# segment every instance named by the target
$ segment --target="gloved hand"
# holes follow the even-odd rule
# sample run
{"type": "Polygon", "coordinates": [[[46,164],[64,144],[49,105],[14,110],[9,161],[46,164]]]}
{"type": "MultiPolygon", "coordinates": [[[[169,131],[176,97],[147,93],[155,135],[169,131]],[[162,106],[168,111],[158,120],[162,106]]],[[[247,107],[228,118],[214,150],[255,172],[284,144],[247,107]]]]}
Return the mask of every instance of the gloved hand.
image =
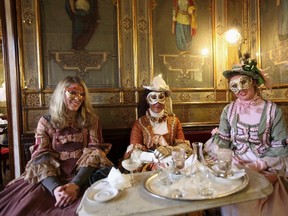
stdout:
{"type": "Polygon", "coordinates": [[[156,156],[152,153],[154,152],[143,152],[140,154],[140,158],[139,159],[144,163],[155,162],[158,160],[154,157],[156,156]]]}
{"type": "Polygon", "coordinates": [[[171,153],[173,149],[173,147],[171,146],[159,146],[158,148],[154,150],[154,154],[157,159],[161,160],[170,155],[171,155],[171,153]]]}

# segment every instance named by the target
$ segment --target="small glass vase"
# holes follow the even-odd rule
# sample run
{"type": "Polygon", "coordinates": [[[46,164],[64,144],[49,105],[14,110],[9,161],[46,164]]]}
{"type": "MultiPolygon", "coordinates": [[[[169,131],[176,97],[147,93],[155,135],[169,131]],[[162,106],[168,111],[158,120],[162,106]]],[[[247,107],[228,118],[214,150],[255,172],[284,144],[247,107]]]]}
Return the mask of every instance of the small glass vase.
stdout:
{"type": "MultiPolygon", "coordinates": [[[[206,197],[210,197],[213,196],[214,192],[214,190],[212,184],[212,177],[208,170],[207,166],[203,153],[203,143],[201,142],[194,142],[192,143],[194,158],[200,163],[197,163],[197,172],[194,176],[198,189],[198,193],[202,196],[206,197]]],[[[192,169],[196,170],[192,165],[192,169]]]]}
{"type": "Polygon", "coordinates": [[[203,143],[201,142],[192,142],[193,152],[195,159],[196,157],[199,162],[200,163],[205,166],[206,166],[206,164],[203,154],[203,143]]]}

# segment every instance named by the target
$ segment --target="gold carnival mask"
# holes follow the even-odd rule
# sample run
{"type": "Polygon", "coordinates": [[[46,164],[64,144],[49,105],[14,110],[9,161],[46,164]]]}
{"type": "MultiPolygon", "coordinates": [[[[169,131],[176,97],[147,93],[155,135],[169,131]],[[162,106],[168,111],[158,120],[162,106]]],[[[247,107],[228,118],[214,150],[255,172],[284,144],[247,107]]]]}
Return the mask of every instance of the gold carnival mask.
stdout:
{"type": "Polygon", "coordinates": [[[235,93],[237,93],[241,90],[245,89],[249,89],[251,87],[252,83],[252,78],[247,76],[242,76],[234,80],[230,81],[229,86],[230,90],[235,93]]]}
{"type": "Polygon", "coordinates": [[[82,100],[85,96],[85,92],[83,92],[83,88],[81,87],[67,87],[65,90],[65,94],[69,100],[76,100],[74,99],[78,98],[78,100],[82,100]]]}

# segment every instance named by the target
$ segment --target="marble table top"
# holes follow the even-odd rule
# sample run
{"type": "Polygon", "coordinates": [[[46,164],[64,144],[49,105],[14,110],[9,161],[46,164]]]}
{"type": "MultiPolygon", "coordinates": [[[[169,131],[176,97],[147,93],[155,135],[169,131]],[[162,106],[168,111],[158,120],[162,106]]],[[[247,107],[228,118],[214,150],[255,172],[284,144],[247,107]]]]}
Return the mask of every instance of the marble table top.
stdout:
{"type": "Polygon", "coordinates": [[[99,215],[103,216],[108,215],[118,216],[123,215],[152,216],[172,215],[192,212],[195,211],[202,210],[238,203],[267,197],[273,192],[273,185],[262,175],[253,171],[246,171],[249,178],[249,183],[244,189],[236,193],[223,197],[213,199],[197,200],[178,200],[158,198],[150,194],[145,190],[144,185],[145,178],[151,174],[151,172],[143,173],[138,173],[134,174],[135,182],[133,186],[122,191],[113,199],[106,202],[92,203],[87,202],[87,194],[82,197],[83,201],[79,209],[78,215],[82,216],[99,215]]]}

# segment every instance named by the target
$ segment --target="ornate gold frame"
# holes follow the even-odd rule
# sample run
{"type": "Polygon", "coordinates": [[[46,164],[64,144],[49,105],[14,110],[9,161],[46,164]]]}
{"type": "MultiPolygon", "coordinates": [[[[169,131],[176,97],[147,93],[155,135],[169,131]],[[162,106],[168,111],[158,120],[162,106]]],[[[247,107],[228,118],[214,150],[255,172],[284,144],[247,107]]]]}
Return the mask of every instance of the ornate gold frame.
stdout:
{"type": "MultiPolygon", "coordinates": [[[[118,72],[118,88],[89,88],[94,107],[101,120],[104,129],[130,128],[138,115],[139,98],[142,94],[144,85],[148,85],[156,74],[153,48],[153,11],[158,0],[115,0],[111,3],[116,4],[117,10],[118,72]]],[[[213,125],[218,123],[220,115],[224,106],[231,101],[231,95],[227,88],[227,82],[222,75],[222,71],[226,70],[229,64],[227,53],[228,47],[223,35],[229,26],[228,8],[228,0],[211,0],[212,26],[213,54],[213,74],[214,78],[212,87],[171,88],[174,112],[179,118],[183,125],[213,125]]],[[[47,110],[53,88],[43,88],[43,59],[41,51],[41,34],[39,0],[17,0],[19,43],[19,58],[20,64],[23,113],[23,127],[24,133],[33,132],[41,115],[47,110]],[[36,40],[31,40],[32,36],[36,40]]],[[[244,7],[240,8],[242,16],[241,22],[247,42],[246,46],[254,53],[259,52],[260,48],[260,42],[254,43],[261,39],[259,32],[260,27],[259,8],[259,1],[241,0],[244,7]]],[[[288,93],[285,87],[273,88],[273,94],[264,89],[262,93],[265,98],[281,102],[287,102],[288,93]]],[[[52,57],[58,61],[59,53],[51,53],[52,57]]],[[[106,57],[103,53],[101,58],[105,61],[106,57]]],[[[101,69],[101,64],[94,66],[101,69]]],[[[62,65],[64,69],[68,66],[62,65]]]]}

